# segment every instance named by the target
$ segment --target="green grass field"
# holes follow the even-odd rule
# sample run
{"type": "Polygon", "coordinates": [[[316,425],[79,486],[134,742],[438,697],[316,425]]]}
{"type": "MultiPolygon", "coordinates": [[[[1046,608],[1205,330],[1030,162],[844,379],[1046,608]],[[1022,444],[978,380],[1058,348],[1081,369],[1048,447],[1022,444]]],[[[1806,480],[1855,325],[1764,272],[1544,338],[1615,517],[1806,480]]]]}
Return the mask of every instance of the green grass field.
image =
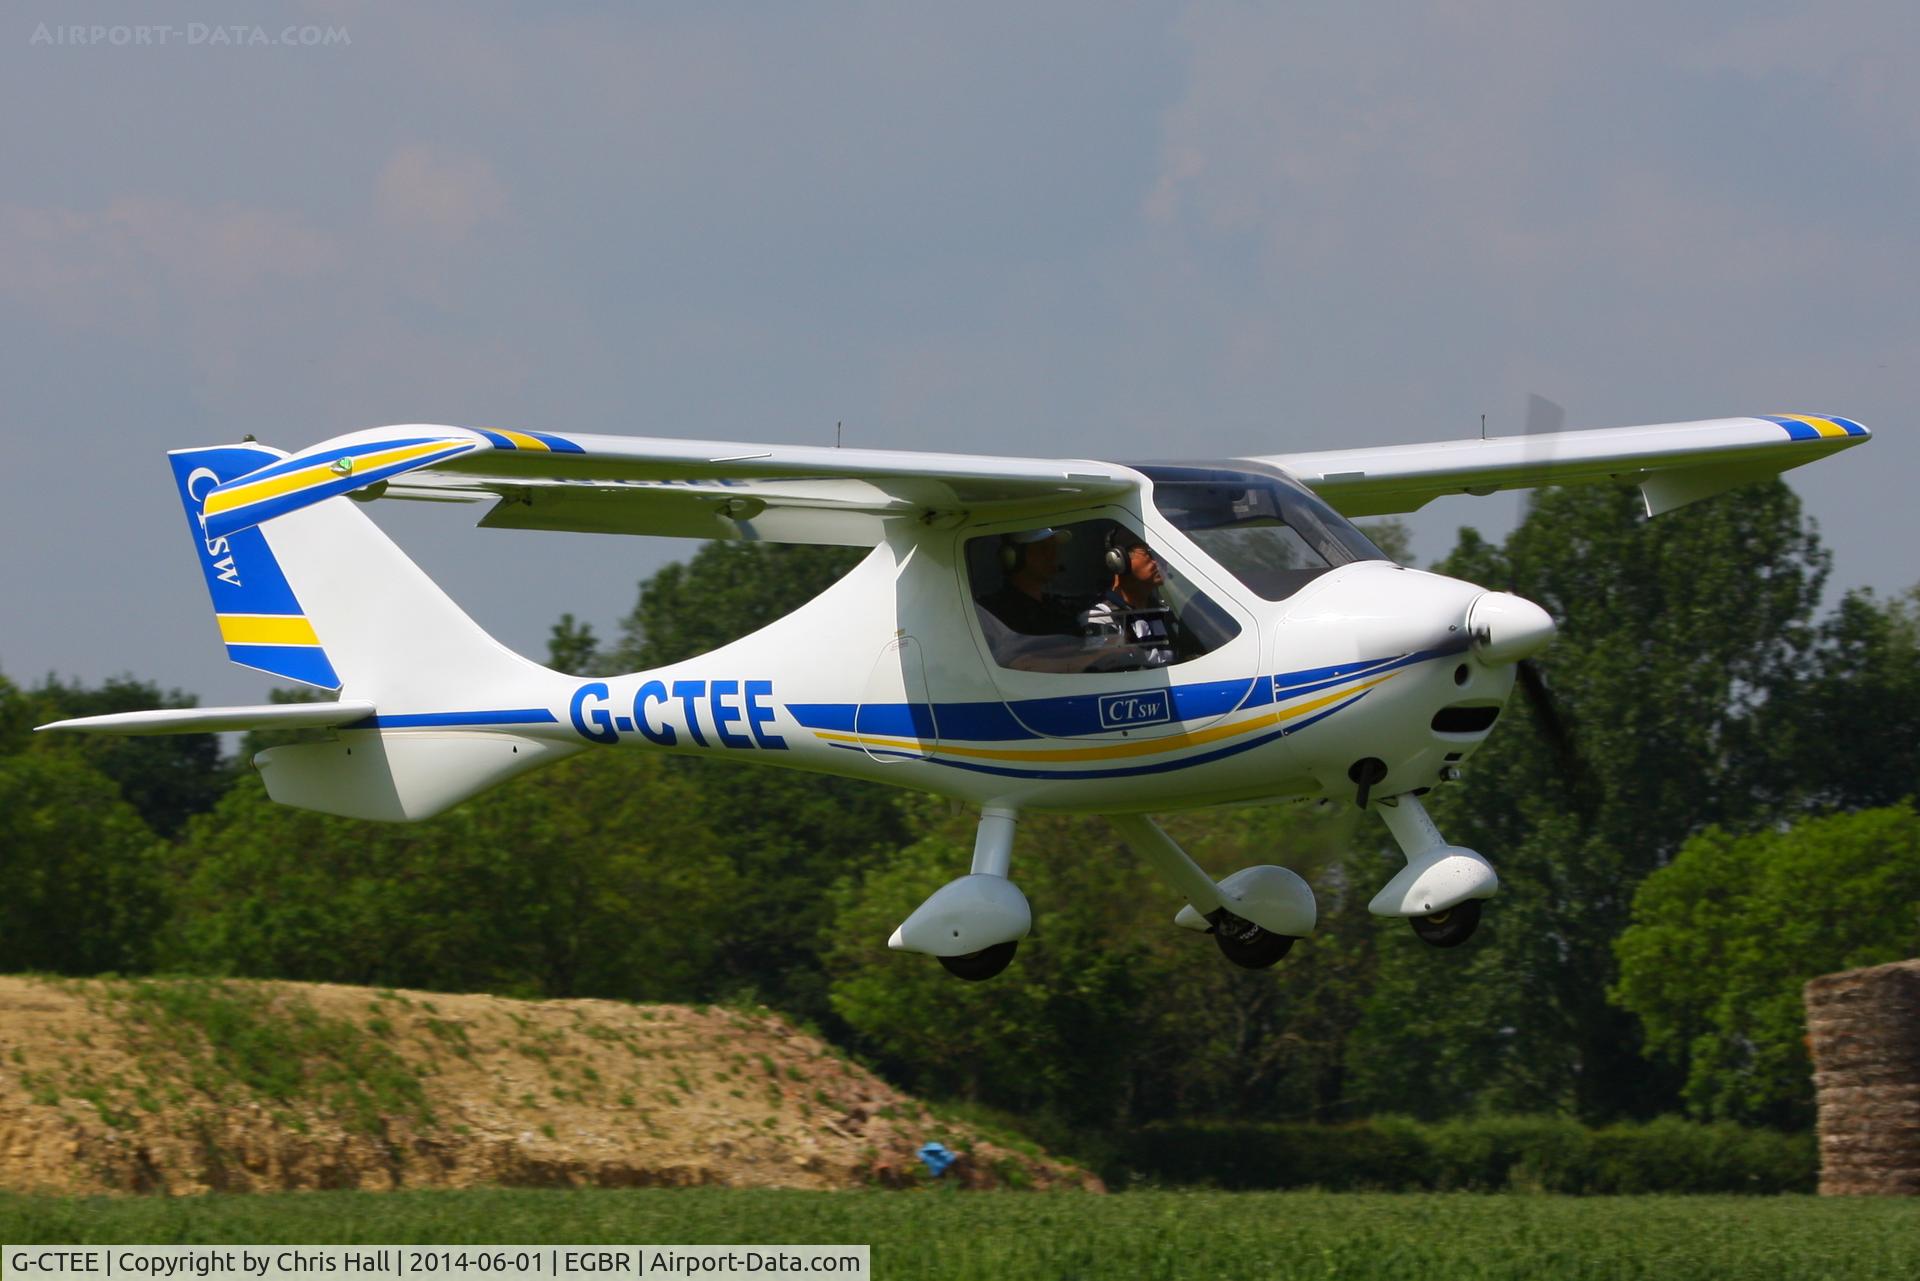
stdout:
{"type": "Polygon", "coordinates": [[[1553,1278],[1878,1279],[1908,1281],[1920,1276],[1920,1204],[1910,1200],[1704,1197],[1578,1198],[1515,1195],[1132,1192],[1110,1196],[917,1192],[769,1192],[697,1190],[317,1193],[165,1199],[0,1197],[0,1243],[868,1243],[880,1281],[914,1278],[1553,1278]]]}

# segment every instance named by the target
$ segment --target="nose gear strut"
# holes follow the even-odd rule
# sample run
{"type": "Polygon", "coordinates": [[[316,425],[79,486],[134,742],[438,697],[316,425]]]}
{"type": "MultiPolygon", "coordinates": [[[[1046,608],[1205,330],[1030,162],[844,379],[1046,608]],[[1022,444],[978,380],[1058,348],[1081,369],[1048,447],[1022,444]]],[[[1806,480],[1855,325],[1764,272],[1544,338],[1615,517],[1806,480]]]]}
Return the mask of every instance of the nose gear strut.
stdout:
{"type": "Polygon", "coordinates": [[[1367,909],[1375,915],[1408,918],[1417,935],[1435,947],[1453,947],[1467,940],[1479,923],[1482,902],[1498,890],[1498,877],[1490,863],[1475,851],[1446,843],[1417,797],[1409,793],[1380,801],[1373,809],[1383,818],[1408,862],[1371,900],[1367,909]]]}

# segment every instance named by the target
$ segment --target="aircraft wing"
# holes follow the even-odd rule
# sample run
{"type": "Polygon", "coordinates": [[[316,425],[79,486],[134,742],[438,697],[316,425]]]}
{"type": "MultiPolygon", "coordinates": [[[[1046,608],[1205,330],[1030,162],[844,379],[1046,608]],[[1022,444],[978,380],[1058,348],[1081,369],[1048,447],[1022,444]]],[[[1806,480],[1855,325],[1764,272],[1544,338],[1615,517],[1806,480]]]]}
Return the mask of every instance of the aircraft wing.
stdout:
{"type": "MultiPolygon", "coordinates": [[[[481,526],[870,546],[882,540],[887,522],[907,518],[935,526],[979,515],[1044,517],[1078,511],[1131,493],[1140,482],[1130,468],[1091,460],[1018,458],[412,425],[376,429],[334,438],[212,488],[204,494],[203,518],[208,538],[219,538],[335,495],[492,503],[481,526]]],[[[1849,418],[1779,415],[1509,437],[1274,455],[1247,460],[1285,469],[1351,517],[1413,511],[1440,495],[1621,479],[1639,481],[1650,515],[1804,464],[1870,438],[1868,430],[1849,418]]]]}
{"type": "Polygon", "coordinates": [[[1411,512],[1439,496],[1621,479],[1638,481],[1650,516],[1804,464],[1868,440],[1871,432],[1855,421],[1832,416],[1772,415],[1486,439],[1473,439],[1268,456],[1250,460],[1286,470],[1348,517],[1411,512]]]}
{"type": "Polygon", "coordinates": [[[1128,468],[1095,461],[1033,459],[414,425],[359,432],[329,440],[206,491],[203,516],[208,538],[221,537],[338,494],[493,503],[481,526],[871,546],[882,540],[886,521],[910,518],[933,524],[984,512],[1011,516],[1073,511],[1129,493],[1140,483],[1128,468]]]}

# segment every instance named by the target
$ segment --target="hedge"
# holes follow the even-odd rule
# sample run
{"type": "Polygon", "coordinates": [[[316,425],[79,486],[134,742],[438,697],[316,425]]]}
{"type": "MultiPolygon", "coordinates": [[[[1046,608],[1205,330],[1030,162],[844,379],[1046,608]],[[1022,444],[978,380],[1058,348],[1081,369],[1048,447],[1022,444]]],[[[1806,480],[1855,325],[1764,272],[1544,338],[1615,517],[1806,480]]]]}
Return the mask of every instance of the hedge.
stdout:
{"type": "Polygon", "coordinates": [[[1654,1193],[1793,1193],[1814,1191],[1818,1170],[1814,1137],[1721,1124],[1696,1124],[1674,1118],[1596,1128],[1553,1117],[1503,1117],[1428,1124],[1390,1117],[1337,1126],[1218,1122],[1153,1126],[1118,1137],[1111,1150],[1110,1182],[1249,1189],[1532,1191],[1587,1195],[1654,1193]]]}

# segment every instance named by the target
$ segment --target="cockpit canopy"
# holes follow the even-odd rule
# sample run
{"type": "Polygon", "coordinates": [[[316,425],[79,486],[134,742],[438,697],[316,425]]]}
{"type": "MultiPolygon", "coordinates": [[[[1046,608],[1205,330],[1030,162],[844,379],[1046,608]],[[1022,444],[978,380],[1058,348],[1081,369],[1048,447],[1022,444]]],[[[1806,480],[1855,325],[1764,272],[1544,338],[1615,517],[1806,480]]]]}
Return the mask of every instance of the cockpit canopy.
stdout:
{"type": "Polygon", "coordinates": [[[1389,559],[1354,525],[1303,486],[1277,472],[1148,465],[1136,468],[1153,481],[1153,502],[1159,513],[1245,586],[1269,602],[1285,600],[1315,578],[1333,568],[1359,561],[1389,559]]]}
{"type": "Polygon", "coordinates": [[[1221,648],[1241,632],[1240,624],[1174,565],[1161,559],[1144,537],[1116,520],[1099,518],[1068,524],[979,536],[968,540],[965,560],[986,647],[998,666],[1011,669],[1076,675],[1147,670],[1178,665],[1221,648]],[[1148,574],[1151,581],[1136,582],[1131,599],[1115,585],[1123,567],[1148,574]],[[1135,547],[1146,554],[1139,560],[1130,554],[1135,547]]]}
{"type": "MultiPolygon", "coordinates": [[[[1241,635],[1242,625],[1188,574],[1125,522],[1101,517],[1057,526],[1039,526],[967,539],[967,575],[987,650],[998,668],[1066,675],[1088,675],[1174,667],[1215,652],[1241,635]]],[[[1222,570],[1265,601],[1283,601],[1322,573],[1356,561],[1388,559],[1360,530],[1298,483],[1276,472],[1199,467],[1143,466],[1158,512],[1222,570]]]]}

